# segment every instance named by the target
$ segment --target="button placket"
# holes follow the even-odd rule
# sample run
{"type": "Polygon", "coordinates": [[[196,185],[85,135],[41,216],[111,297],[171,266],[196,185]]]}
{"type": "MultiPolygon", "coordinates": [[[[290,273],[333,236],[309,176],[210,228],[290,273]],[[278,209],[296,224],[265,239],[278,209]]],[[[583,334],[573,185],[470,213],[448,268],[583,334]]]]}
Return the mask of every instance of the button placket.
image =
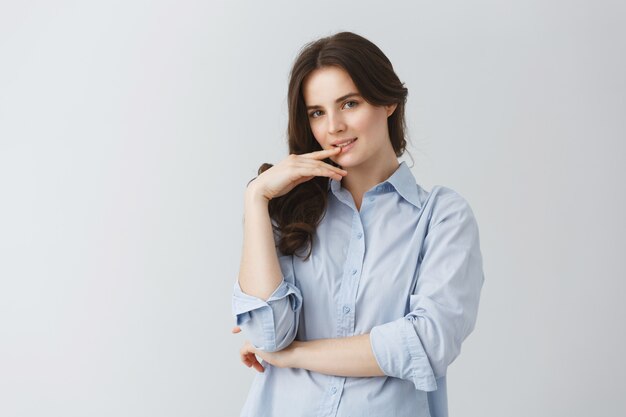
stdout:
{"type": "Polygon", "coordinates": [[[348,248],[345,269],[345,279],[341,281],[340,294],[337,300],[338,325],[337,330],[337,337],[344,337],[354,335],[356,294],[362,269],[363,257],[365,252],[365,248],[363,225],[359,213],[355,211],[353,216],[351,236],[350,242],[348,248]]]}

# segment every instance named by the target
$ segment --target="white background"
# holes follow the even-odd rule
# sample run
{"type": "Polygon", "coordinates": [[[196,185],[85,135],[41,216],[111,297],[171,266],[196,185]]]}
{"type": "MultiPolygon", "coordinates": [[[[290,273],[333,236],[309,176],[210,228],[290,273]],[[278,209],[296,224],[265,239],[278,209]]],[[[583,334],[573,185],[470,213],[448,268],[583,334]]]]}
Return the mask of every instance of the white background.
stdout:
{"type": "Polygon", "coordinates": [[[437,183],[455,189],[469,201],[479,222],[486,277],[477,326],[448,372],[450,416],[625,416],[626,399],[623,394],[626,276],[624,271],[626,128],[626,6],[620,1],[560,1],[340,2],[62,1],[2,2],[0,12],[0,416],[237,416],[255,372],[239,363],[238,351],[246,335],[232,335],[231,291],[238,272],[242,239],[243,190],[262,162],[277,162],[288,154],[285,141],[287,80],[292,61],[305,43],[340,30],[351,30],[372,40],[387,54],[409,91],[407,118],[413,159],[405,157],[419,183],[429,190],[437,183]]]}

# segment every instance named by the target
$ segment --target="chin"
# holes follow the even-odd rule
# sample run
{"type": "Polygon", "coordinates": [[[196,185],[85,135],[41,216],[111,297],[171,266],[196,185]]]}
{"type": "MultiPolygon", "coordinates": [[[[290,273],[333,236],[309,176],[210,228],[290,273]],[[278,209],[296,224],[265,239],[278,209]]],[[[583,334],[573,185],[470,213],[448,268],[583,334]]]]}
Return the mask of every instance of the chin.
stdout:
{"type": "Polygon", "coordinates": [[[358,166],[363,162],[361,161],[356,161],[352,158],[348,159],[345,160],[338,159],[340,160],[336,161],[335,162],[342,167],[340,168],[346,169],[353,168],[358,166]]]}

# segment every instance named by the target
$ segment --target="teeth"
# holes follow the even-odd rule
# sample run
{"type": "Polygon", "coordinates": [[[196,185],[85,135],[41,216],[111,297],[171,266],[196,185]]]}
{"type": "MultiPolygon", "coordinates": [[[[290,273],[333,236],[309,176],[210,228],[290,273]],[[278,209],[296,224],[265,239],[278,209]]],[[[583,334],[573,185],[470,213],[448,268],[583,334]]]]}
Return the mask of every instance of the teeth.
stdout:
{"type": "Polygon", "coordinates": [[[350,140],[346,142],[340,144],[334,145],[338,147],[343,147],[348,145],[354,141],[354,139],[353,139],[351,140],[350,140]]]}

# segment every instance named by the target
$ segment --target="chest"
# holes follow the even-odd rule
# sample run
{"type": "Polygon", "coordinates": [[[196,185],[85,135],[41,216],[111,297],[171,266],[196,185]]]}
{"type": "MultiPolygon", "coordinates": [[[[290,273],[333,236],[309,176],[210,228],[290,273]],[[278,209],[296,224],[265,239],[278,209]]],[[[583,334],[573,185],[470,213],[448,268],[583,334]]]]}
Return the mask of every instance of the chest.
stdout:
{"type": "Polygon", "coordinates": [[[408,306],[409,296],[415,288],[424,234],[419,212],[414,206],[393,200],[389,206],[394,210],[364,210],[360,212],[336,204],[328,206],[328,211],[316,230],[311,257],[306,261],[295,257],[294,266],[295,277],[304,299],[304,312],[319,315],[326,310],[335,319],[346,312],[354,315],[357,322],[359,318],[366,327],[405,313],[408,306]]]}

